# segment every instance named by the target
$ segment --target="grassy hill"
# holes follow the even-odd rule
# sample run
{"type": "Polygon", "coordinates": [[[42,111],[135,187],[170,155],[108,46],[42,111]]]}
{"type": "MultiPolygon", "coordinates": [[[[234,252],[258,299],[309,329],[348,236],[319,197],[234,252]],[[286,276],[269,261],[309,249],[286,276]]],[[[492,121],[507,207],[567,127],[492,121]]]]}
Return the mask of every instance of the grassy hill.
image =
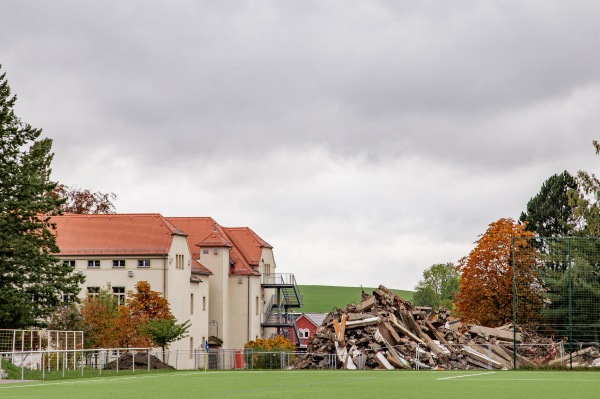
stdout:
{"type": "MultiPolygon", "coordinates": [[[[298,310],[301,312],[316,313],[326,313],[338,307],[342,308],[351,303],[361,303],[361,287],[355,287],[324,286],[316,285],[298,285],[299,288],[304,297],[304,306],[298,310]]],[[[412,300],[413,295],[413,291],[406,291],[393,289],[391,290],[407,300],[412,300]]],[[[370,294],[377,288],[371,287],[362,287],[364,291],[370,294]]]]}

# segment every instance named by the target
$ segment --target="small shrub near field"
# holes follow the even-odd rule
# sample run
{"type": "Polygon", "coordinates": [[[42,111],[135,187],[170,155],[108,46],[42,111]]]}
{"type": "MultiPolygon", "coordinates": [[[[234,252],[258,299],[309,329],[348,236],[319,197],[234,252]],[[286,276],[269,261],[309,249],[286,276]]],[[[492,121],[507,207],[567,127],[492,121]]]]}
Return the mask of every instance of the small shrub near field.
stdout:
{"type": "Polygon", "coordinates": [[[266,340],[261,339],[250,341],[243,346],[247,349],[252,349],[254,353],[252,357],[253,364],[253,368],[281,368],[281,358],[280,353],[285,352],[290,353],[296,351],[296,346],[288,339],[282,336],[277,336],[266,340]]]}

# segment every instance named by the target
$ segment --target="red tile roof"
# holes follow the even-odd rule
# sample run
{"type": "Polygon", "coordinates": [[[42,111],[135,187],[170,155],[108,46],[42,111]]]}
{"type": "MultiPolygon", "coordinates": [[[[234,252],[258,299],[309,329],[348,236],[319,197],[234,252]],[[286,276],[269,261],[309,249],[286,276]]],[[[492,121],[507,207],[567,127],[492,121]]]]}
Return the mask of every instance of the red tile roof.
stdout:
{"type": "Polygon", "coordinates": [[[63,216],[52,217],[52,222],[56,224],[56,231],[57,243],[63,255],[94,255],[111,254],[132,255],[136,254],[159,255],[167,254],[170,248],[173,235],[186,235],[183,231],[174,226],[160,214],[113,214],[91,215],[68,214],[63,216]]]}
{"type": "Polygon", "coordinates": [[[188,237],[188,244],[192,257],[192,273],[208,275],[213,273],[198,261],[201,247],[223,247],[230,248],[230,260],[232,264],[230,275],[259,275],[258,266],[261,260],[262,248],[273,248],[248,227],[225,228],[218,225],[211,217],[174,217],[166,218],[159,214],[115,214],[89,215],[67,214],[68,215],[52,217],[52,222],[56,224],[57,243],[63,255],[167,255],[170,249],[173,235],[183,235],[188,237]]]}
{"type": "Polygon", "coordinates": [[[219,226],[212,218],[206,217],[170,217],[166,219],[188,234],[188,243],[196,248],[190,248],[195,260],[200,258],[200,247],[230,247],[230,260],[234,263],[230,274],[237,275],[259,275],[258,268],[263,247],[273,248],[250,229],[246,227],[234,228],[227,228],[219,226]]]}
{"type": "Polygon", "coordinates": [[[258,267],[261,260],[262,250],[263,247],[272,248],[267,242],[262,239],[248,227],[238,227],[234,228],[224,228],[227,235],[239,250],[244,258],[251,266],[258,267]]]}

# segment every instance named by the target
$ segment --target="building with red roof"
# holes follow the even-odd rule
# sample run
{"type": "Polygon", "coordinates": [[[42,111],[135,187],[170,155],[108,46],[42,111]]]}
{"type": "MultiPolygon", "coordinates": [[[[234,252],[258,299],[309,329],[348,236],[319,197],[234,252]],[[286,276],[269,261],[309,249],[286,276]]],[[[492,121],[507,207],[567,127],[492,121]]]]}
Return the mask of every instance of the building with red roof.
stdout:
{"type": "Polygon", "coordinates": [[[140,279],[148,281],[153,290],[161,292],[169,302],[174,316],[180,321],[191,320],[190,336],[171,345],[172,349],[187,350],[204,347],[205,341],[212,337],[225,348],[241,348],[247,341],[268,337],[277,332],[287,332],[291,324],[286,315],[289,309],[300,306],[300,296],[292,274],[277,274],[273,248],[248,227],[225,228],[209,217],[164,217],[159,214],[113,214],[91,215],[67,214],[51,218],[56,227],[57,243],[61,251],[57,256],[64,261],[72,264],[77,272],[83,273],[86,277],[80,296],[93,295],[100,289],[108,287],[121,301],[140,279]]]}

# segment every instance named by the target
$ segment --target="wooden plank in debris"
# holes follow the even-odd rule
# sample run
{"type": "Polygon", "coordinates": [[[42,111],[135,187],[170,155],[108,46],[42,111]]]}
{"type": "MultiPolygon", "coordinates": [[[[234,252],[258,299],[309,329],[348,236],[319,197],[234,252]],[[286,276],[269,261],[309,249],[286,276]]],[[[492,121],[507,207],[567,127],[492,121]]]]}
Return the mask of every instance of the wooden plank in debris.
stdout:
{"type": "Polygon", "coordinates": [[[423,334],[422,336],[425,343],[429,348],[435,355],[439,355],[444,353],[443,349],[432,340],[427,334],[423,334]]]}
{"type": "Polygon", "coordinates": [[[336,319],[333,320],[335,335],[335,339],[338,340],[340,328],[340,324],[338,320],[336,319]]]}
{"type": "Polygon", "coordinates": [[[397,294],[390,290],[386,287],[382,285],[379,285],[378,289],[393,297],[395,297],[400,303],[404,303],[407,302],[403,299],[397,294]]]}
{"type": "Polygon", "coordinates": [[[373,307],[376,303],[376,299],[375,296],[370,296],[370,297],[363,301],[356,308],[356,312],[362,312],[367,311],[373,307]]]}
{"type": "Polygon", "coordinates": [[[412,333],[412,332],[402,325],[401,325],[393,314],[390,314],[390,322],[391,320],[393,326],[397,328],[401,333],[405,335],[412,340],[418,343],[425,345],[425,342],[420,338],[412,333]]]}
{"type": "Polygon", "coordinates": [[[377,352],[375,356],[377,363],[382,367],[388,370],[393,370],[396,368],[391,364],[390,363],[382,352],[377,352]]]}
{"type": "Polygon", "coordinates": [[[537,367],[536,363],[535,363],[528,359],[518,354],[518,353],[515,355],[513,351],[507,347],[504,347],[504,350],[508,353],[512,360],[514,355],[515,356],[516,356],[517,362],[517,366],[533,368],[537,367]]]}
{"type": "Polygon", "coordinates": [[[341,319],[338,336],[337,338],[341,345],[344,345],[344,340],[346,327],[348,316],[344,313],[341,318],[341,319]]]}
{"type": "Polygon", "coordinates": [[[469,347],[486,356],[501,364],[504,368],[509,369],[513,367],[511,361],[507,360],[501,356],[497,355],[492,349],[493,345],[489,347],[484,346],[475,344],[469,345],[469,347]]]}
{"type": "Polygon", "coordinates": [[[589,347],[579,351],[568,354],[560,358],[555,359],[549,362],[548,361],[548,365],[554,365],[569,362],[571,358],[575,358],[579,356],[583,355],[593,350],[593,347],[589,347]]]}
{"type": "Polygon", "coordinates": [[[463,346],[462,351],[463,349],[463,354],[469,358],[473,359],[488,366],[496,369],[501,369],[505,367],[499,362],[486,355],[480,353],[474,349],[468,346],[463,346]]]}
{"type": "Polygon", "coordinates": [[[380,318],[376,316],[366,319],[353,321],[349,321],[345,323],[345,329],[350,329],[367,326],[377,324],[380,322],[380,318]]]}
{"type": "Polygon", "coordinates": [[[434,327],[430,321],[425,321],[425,324],[434,336],[434,338],[440,342],[442,344],[446,346],[450,352],[454,352],[454,348],[448,343],[443,334],[442,334],[434,327]]]}
{"type": "Polygon", "coordinates": [[[388,350],[388,360],[394,364],[401,368],[411,368],[410,363],[404,359],[403,355],[398,352],[395,348],[385,337],[388,332],[385,327],[380,324],[379,329],[375,332],[374,337],[377,342],[383,344],[388,350]],[[391,356],[393,360],[389,360],[391,356]],[[383,330],[384,334],[381,333],[383,330]]]}
{"type": "Polygon", "coordinates": [[[365,319],[372,317],[373,317],[373,314],[369,313],[347,313],[348,319],[348,321],[362,320],[365,319]]]}
{"type": "Polygon", "coordinates": [[[388,332],[391,337],[391,341],[393,344],[397,344],[401,342],[401,338],[400,337],[393,327],[387,322],[384,322],[383,325],[388,332]]]}
{"type": "Polygon", "coordinates": [[[510,367],[512,367],[512,363],[513,361],[512,357],[508,354],[508,352],[504,350],[502,346],[496,345],[492,345],[491,348],[494,353],[504,359],[510,363],[510,367]]]}
{"type": "Polygon", "coordinates": [[[420,327],[416,322],[411,313],[401,312],[400,313],[400,314],[403,324],[416,336],[422,339],[423,339],[423,334],[420,327]]]}
{"type": "Polygon", "coordinates": [[[394,347],[390,346],[388,346],[388,360],[389,360],[398,366],[398,367],[406,369],[411,369],[411,365],[410,364],[394,347]]]}
{"type": "Polygon", "coordinates": [[[382,336],[386,341],[391,342],[393,341],[393,338],[388,330],[385,326],[384,323],[381,323],[377,325],[378,329],[377,331],[376,331],[374,336],[377,342],[381,343],[381,340],[377,337],[382,336]]]}
{"type": "Polygon", "coordinates": [[[475,325],[467,325],[467,329],[470,333],[477,334],[481,334],[490,337],[494,337],[500,340],[507,341],[511,341],[515,340],[520,343],[522,339],[521,333],[516,333],[516,335],[511,331],[475,325]]]}

